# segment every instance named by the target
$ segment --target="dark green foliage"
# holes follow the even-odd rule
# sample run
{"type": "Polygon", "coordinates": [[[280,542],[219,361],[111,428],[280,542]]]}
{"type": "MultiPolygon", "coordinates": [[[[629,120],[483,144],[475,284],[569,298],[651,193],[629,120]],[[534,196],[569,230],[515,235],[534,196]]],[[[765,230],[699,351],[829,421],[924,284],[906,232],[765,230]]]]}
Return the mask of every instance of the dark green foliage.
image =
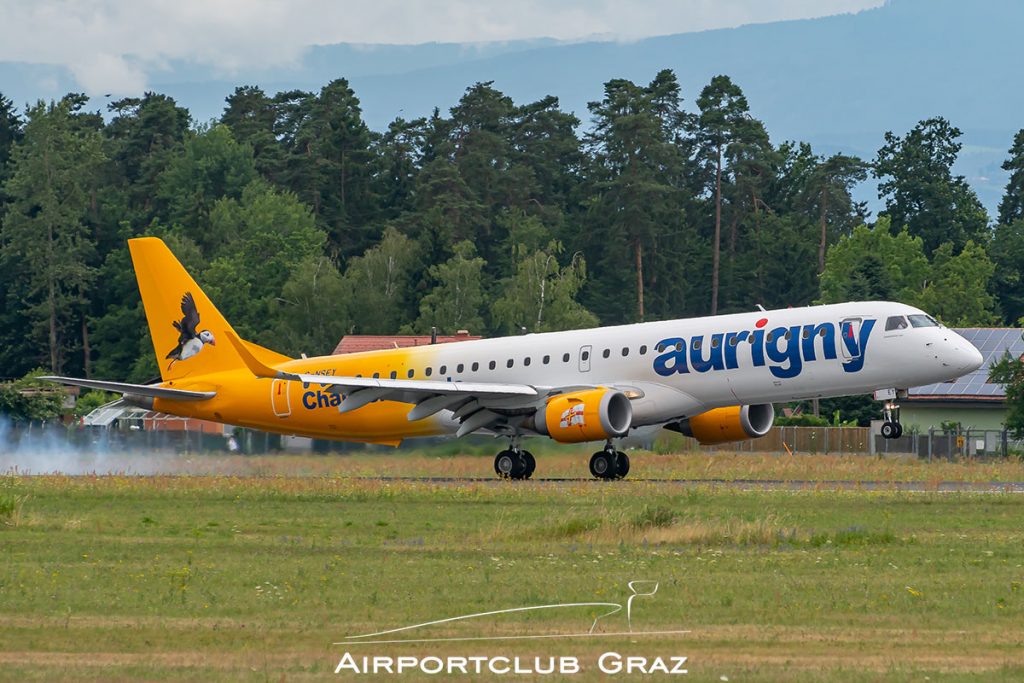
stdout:
{"type": "Polygon", "coordinates": [[[897,229],[906,225],[911,235],[922,237],[926,254],[930,254],[943,243],[950,241],[958,251],[969,239],[986,245],[988,236],[986,212],[964,178],[952,175],[952,167],[961,148],[961,131],[944,118],[936,117],[922,121],[901,139],[890,132],[885,133],[885,145],[879,150],[874,171],[879,180],[879,196],[886,201],[886,212],[897,229]]]}
{"type": "Polygon", "coordinates": [[[992,290],[995,294],[1005,322],[1010,325],[1017,325],[1024,316],[1024,244],[1024,217],[1009,223],[1001,223],[995,227],[993,242],[995,246],[990,255],[995,265],[995,269],[992,282],[992,290]]]}
{"type": "Polygon", "coordinates": [[[1000,224],[1005,225],[1024,218],[1024,128],[1015,135],[1012,146],[1009,151],[1009,157],[1002,165],[1003,169],[1011,174],[1003,197],[1000,203],[998,219],[1000,224]]]}
{"type": "Polygon", "coordinates": [[[1006,429],[1010,431],[1013,438],[1018,439],[1024,438],[1024,359],[1011,357],[1007,351],[1003,357],[989,368],[989,381],[1005,385],[1007,412],[1005,422],[1006,429]]]}
{"type": "MultiPolygon", "coordinates": [[[[1011,174],[992,249],[983,212],[962,178],[951,175],[960,133],[942,118],[923,121],[903,138],[888,135],[876,163],[889,216],[870,228],[850,192],[867,175],[864,161],[844,155],[823,156],[801,142],[773,144],[739,85],[725,75],[715,76],[688,107],[675,73],[663,69],[644,85],[620,78],[608,81],[583,125],[552,96],[519,105],[488,81],[471,85],[451,110],[415,120],[396,119],[382,132],[368,130],[354,89],[341,77],[315,92],[291,91],[269,95],[256,86],[241,86],[228,96],[220,122],[199,126],[169,97],[156,92],[112,102],[107,122],[77,93],[20,114],[0,95],[0,300],[0,361],[8,374],[20,374],[40,363],[102,378],[147,381],[157,373],[125,240],[144,234],[162,237],[243,335],[287,354],[327,354],[344,333],[470,329],[473,333],[500,334],[672,318],[853,299],[897,299],[924,306],[950,323],[988,324],[1000,312],[1011,322],[1024,316],[1019,274],[1024,266],[1024,229],[1021,217],[1024,131],[1017,137],[1005,167],[1011,174]]],[[[861,418],[862,406],[842,404],[843,414],[861,418]]]]}
{"type": "Polygon", "coordinates": [[[65,393],[64,389],[47,382],[41,381],[35,378],[48,373],[40,368],[17,380],[6,384],[0,384],[0,414],[17,421],[43,421],[55,419],[60,416],[65,393]]]}

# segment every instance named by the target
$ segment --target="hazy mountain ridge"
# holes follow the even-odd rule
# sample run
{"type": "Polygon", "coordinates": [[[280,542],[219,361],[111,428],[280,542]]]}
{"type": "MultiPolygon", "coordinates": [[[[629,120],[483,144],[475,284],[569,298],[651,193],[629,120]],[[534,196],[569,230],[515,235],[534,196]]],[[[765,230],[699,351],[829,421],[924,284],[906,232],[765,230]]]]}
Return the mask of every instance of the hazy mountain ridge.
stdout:
{"type": "MultiPolygon", "coordinates": [[[[255,83],[270,91],[295,88],[316,90],[332,78],[347,76],[361,99],[368,124],[378,131],[399,114],[407,119],[452,106],[468,85],[489,80],[519,103],[554,94],[586,124],[590,123],[586,102],[600,98],[604,81],[619,77],[647,83],[661,67],[675,69],[690,109],[700,89],[714,74],[727,73],[745,90],[754,115],[764,120],[774,140],[796,139],[810,141],[820,152],[843,150],[872,159],[886,130],[903,133],[921,119],[941,114],[966,133],[959,167],[992,213],[1005,183],[1000,165],[1015,131],[1024,127],[1024,90],[1018,64],[1024,63],[1024,47],[1016,36],[1024,22],[1024,4],[1006,0],[982,0],[968,4],[955,0],[893,0],[882,7],[858,13],[657,37],[629,43],[611,42],[562,43],[548,39],[467,45],[364,46],[347,44],[310,47],[298,68],[278,68],[223,77],[193,65],[175,64],[152,77],[151,89],[175,95],[201,121],[220,115],[224,99],[237,85],[255,83]]],[[[0,91],[19,102],[58,95],[77,87],[61,67],[0,63],[0,91]]]]}

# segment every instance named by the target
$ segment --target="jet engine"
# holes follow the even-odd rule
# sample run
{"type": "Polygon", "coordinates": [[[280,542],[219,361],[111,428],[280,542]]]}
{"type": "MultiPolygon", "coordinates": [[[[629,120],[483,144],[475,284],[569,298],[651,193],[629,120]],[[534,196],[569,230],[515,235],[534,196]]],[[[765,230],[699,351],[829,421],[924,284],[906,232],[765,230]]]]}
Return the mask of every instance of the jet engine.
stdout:
{"type": "Polygon", "coordinates": [[[623,435],[629,430],[632,422],[632,407],[628,398],[620,391],[604,388],[596,388],[557,395],[549,400],[544,408],[538,410],[534,419],[534,427],[537,432],[548,435],[554,440],[561,443],[575,443],[602,440],[623,435]]]}
{"type": "Polygon", "coordinates": [[[761,437],[767,434],[774,422],[774,408],[772,404],[733,406],[717,408],[666,426],[665,427],[696,439],[703,445],[712,445],[761,437]]]}

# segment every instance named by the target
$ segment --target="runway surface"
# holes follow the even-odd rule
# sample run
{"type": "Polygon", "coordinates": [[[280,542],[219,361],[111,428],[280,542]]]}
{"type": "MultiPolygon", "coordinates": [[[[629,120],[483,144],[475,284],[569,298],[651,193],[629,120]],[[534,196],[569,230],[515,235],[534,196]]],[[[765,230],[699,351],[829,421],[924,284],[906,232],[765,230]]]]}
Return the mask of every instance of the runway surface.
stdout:
{"type": "Polygon", "coordinates": [[[675,485],[684,488],[693,488],[705,486],[746,490],[781,490],[802,491],[825,490],[849,490],[968,493],[1024,493],[1024,482],[967,482],[953,481],[931,482],[910,481],[806,480],[712,479],[627,479],[615,481],[607,481],[590,478],[541,478],[524,481],[511,481],[490,477],[441,477],[384,476],[380,477],[350,477],[356,481],[414,482],[455,485],[469,483],[482,483],[509,486],[556,485],[626,485],[638,483],[675,485]]]}

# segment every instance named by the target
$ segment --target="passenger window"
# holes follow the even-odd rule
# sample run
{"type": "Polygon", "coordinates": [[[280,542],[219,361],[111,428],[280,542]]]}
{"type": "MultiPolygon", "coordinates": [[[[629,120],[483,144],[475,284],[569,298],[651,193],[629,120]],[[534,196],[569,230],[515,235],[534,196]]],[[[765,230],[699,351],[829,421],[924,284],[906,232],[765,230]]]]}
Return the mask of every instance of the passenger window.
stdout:
{"type": "Polygon", "coordinates": [[[439,368],[439,374],[444,376],[447,372],[447,366],[443,365],[439,368]]]}
{"type": "Polygon", "coordinates": [[[646,355],[648,348],[646,345],[641,345],[639,351],[640,355],[646,355]]]}
{"type": "Polygon", "coordinates": [[[720,344],[720,339],[717,337],[713,337],[712,342],[711,341],[712,348],[718,348],[720,344]]]}
{"type": "Polygon", "coordinates": [[[489,363],[489,368],[490,370],[494,370],[496,367],[496,361],[492,360],[489,363]]]}
{"type": "Polygon", "coordinates": [[[390,376],[391,379],[396,379],[397,377],[397,371],[391,371],[390,376]]]}
{"type": "Polygon", "coordinates": [[[604,358],[609,358],[610,356],[610,349],[604,349],[603,354],[602,354],[604,358]]]}
{"type": "Polygon", "coordinates": [[[675,350],[678,352],[683,350],[683,344],[682,342],[678,342],[675,346],[675,350]]]}
{"type": "Polygon", "coordinates": [[[380,374],[379,372],[375,372],[374,374],[373,372],[373,378],[379,378],[380,374]]]}
{"type": "Polygon", "coordinates": [[[569,353],[565,353],[563,356],[563,362],[568,363],[570,359],[570,355],[569,353]]]}
{"type": "Polygon", "coordinates": [[[425,374],[427,377],[431,376],[432,372],[432,368],[431,367],[427,367],[425,370],[425,374]]]}
{"type": "Polygon", "coordinates": [[[811,333],[810,329],[805,327],[802,332],[802,339],[806,339],[810,338],[811,334],[811,333]]]}
{"type": "Polygon", "coordinates": [[[414,370],[413,369],[409,369],[407,374],[408,378],[413,378],[414,374],[414,370]]]}
{"type": "Polygon", "coordinates": [[[729,338],[729,342],[728,342],[730,346],[737,346],[739,341],[737,337],[736,336],[732,336],[730,337],[729,338]]]}
{"type": "Polygon", "coordinates": [[[545,355],[543,358],[543,364],[549,364],[550,360],[550,355],[545,355]]]}
{"type": "Polygon", "coordinates": [[[508,359],[507,362],[507,368],[512,368],[514,364],[514,363],[513,359],[508,359]]]}
{"type": "Polygon", "coordinates": [[[892,331],[906,329],[908,326],[908,322],[904,316],[900,315],[901,316],[891,316],[887,318],[885,329],[887,331],[892,331]]]}
{"type": "Polygon", "coordinates": [[[529,366],[531,363],[531,359],[530,357],[526,357],[523,362],[524,364],[524,366],[529,366]]]}
{"type": "Polygon", "coordinates": [[[589,360],[590,351],[583,351],[581,355],[581,361],[585,361],[589,360]]]}
{"type": "Polygon", "coordinates": [[[479,369],[479,362],[473,362],[471,366],[471,370],[476,373],[479,369]]]}
{"type": "Polygon", "coordinates": [[[692,345],[692,349],[696,351],[701,349],[701,339],[699,338],[694,338],[691,343],[692,345]]]}
{"type": "Polygon", "coordinates": [[[766,336],[766,342],[770,343],[773,342],[774,338],[774,334],[773,332],[769,332],[766,336]]]}
{"type": "Polygon", "coordinates": [[[628,356],[629,352],[629,351],[628,347],[623,347],[622,350],[622,356],[624,357],[628,356]]]}
{"type": "Polygon", "coordinates": [[[665,345],[659,343],[655,348],[657,353],[662,353],[666,349],[665,345]]]}
{"type": "Polygon", "coordinates": [[[785,340],[790,340],[792,335],[790,330],[787,330],[784,335],[785,340]]]}
{"type": "Polygon", "coordinates": [[[464,364],[461,363],[457,365],[456,369],[456,373],[461,375],[464,371],[464,364]]]}

